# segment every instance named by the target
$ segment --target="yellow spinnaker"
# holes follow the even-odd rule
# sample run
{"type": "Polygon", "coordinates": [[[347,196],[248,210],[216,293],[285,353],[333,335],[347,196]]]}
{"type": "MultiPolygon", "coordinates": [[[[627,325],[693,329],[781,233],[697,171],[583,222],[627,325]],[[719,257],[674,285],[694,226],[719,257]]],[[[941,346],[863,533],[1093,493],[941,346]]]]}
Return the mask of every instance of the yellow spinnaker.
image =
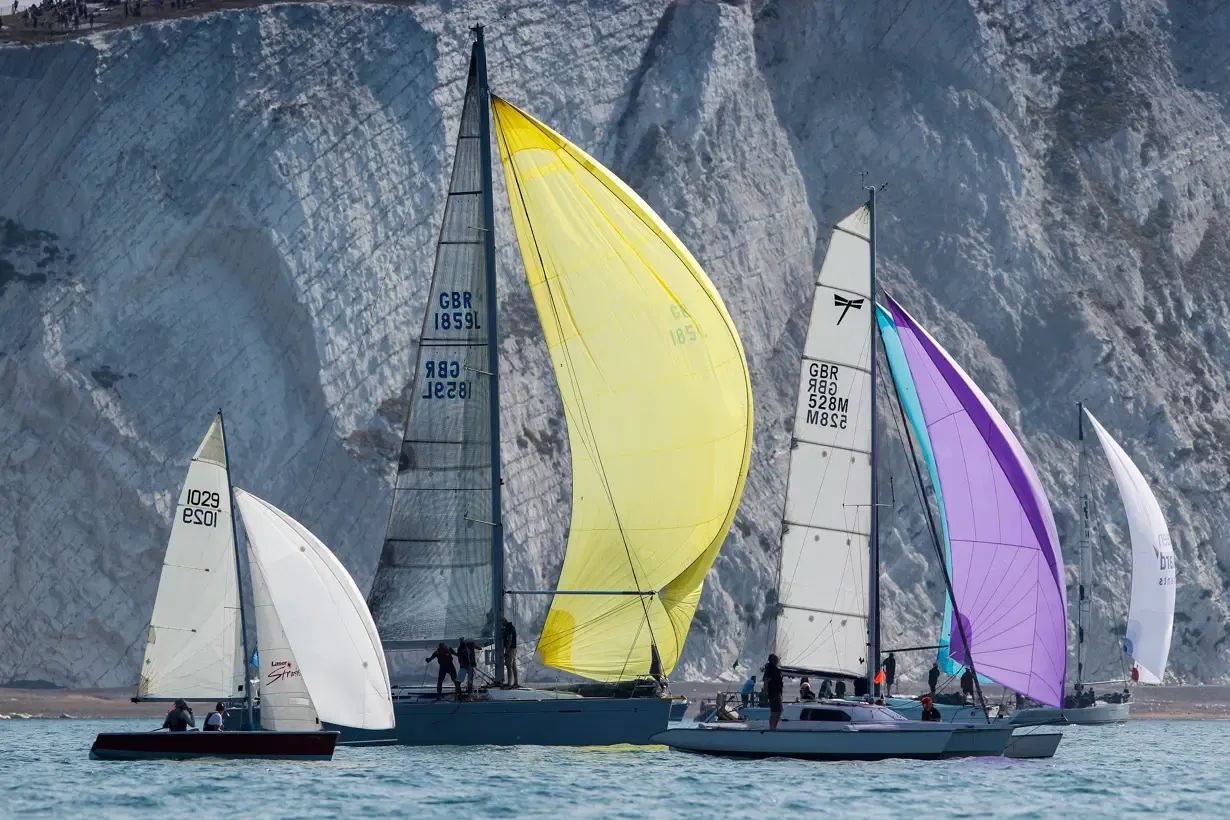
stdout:
{"type": "Polygon", "coordinates": [[[617,177],[562,136],[507,102],[493,97],[494,118],[520,251],[561,391],[572,453],[573,507],[566,555],[558,590],[652,591],[653,597],[556,594],[537,648],[545,664],[603,682],[630,679],[649,672],[652,643],[656,642],[665,674],[676,666],[708,571],[733,521],[749,466],[753,415],[749,373],[741,341],[719,295],[695,259],[649,206],[617,177]]]}

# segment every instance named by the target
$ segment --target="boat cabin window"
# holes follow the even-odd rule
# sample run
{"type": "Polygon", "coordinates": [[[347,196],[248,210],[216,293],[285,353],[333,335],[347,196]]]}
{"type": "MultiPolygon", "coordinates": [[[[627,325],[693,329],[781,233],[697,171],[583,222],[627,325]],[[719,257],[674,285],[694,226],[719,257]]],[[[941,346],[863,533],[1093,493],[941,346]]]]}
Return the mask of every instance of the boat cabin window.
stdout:
{"type": "Polygon", "coordinates": [[[851,722],[851,715],[844,710],[827,708],[808,708],[802,710],[801,719],[803,721],[851,722]]]}

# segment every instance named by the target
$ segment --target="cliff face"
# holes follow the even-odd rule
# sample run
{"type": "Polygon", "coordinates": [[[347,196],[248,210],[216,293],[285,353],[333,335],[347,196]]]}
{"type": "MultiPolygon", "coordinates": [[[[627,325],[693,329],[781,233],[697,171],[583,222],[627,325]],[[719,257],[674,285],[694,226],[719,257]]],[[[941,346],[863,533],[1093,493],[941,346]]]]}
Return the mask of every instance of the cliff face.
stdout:
{"type": "MultiPolygon", "coordinates": [[[[887,184],[880,217],[883,282],[966,367],[1021,436],[1049,491],[1066,547],[1075,528],[1075,401],[1083,399],[1153,481],[1176,542],[1179,583],[1171,679],[1222,680],[1230,673],[1230,517],[1222,498],[1230,483],[1227,300],[1230,81],[1219,46],[1230,33],[1230,10],[1210,0],[1043,3],[1015,0],[718,3],[562,2],[426,6],[280,5],[145,26],[46,47],[0,49],[0,579],[0,677],[113,687],[134,681],[172,508],[190,456],[216,407],[226,408],[235,480],[303,521],[341,556],[362,586],[370,582],[387,518],[392,473],[468,60],[468,25],[487,20],[492,87],[583,145],[637,189],[689,245],[722,292],[748,350],[758,406],[754,461],[737,522],[711,575],[678,677],[713,677],[764,654],[797,372],[813,277],[832,224],[861,203],[860,172],[887,184]]],[[[550,585],[561,559],[570,493],[566,433],[501,191],[496,201],[503,327],[504,441],[510,584],[550,585]]],[[[933,643],[941,590],[902,449],[889,446],[893,530],[885,545],[886,646],[933,643]]],[[[1130,574],[1125,524],[1109,471],[1097,455],[1093,472],[1102,513],[1091,659],[1097,674],[1122,672],[1119,652],[1130,574]]],[[[517,601],[523,633],[537,630],[546,601],[517,601]]],[[[899,671],[918,674],[930,657],[903,658],[899,671]]]]}

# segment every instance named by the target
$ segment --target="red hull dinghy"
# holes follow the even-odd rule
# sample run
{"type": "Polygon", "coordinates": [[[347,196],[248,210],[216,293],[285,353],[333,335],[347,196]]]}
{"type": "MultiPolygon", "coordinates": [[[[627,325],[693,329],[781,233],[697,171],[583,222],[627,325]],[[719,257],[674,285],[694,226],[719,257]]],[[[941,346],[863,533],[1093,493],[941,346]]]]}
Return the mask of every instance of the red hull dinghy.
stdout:
{"type": "Polygon", "coordinates": [[[120,732],[98,734],[90,752],[90,759],[103,760],[192,759],[199,758],[309,760],[331,760],[339,733],[335,731],[241,731],[237,732],[120,732]]]}

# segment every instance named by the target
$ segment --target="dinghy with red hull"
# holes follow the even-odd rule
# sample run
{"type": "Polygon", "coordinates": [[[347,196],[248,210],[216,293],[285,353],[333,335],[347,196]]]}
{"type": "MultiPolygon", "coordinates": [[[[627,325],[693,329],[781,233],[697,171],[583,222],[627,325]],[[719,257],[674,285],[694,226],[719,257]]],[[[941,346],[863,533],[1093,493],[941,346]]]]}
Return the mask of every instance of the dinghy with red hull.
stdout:
{"type": "Polygon", "coordinates": [[[90,758],[96,760],[192,759],[205,758],[232,759],[331,760],[339,734],[335,731],[252,731],[224,732],[120,732],[98,734],[90,753],[90,758]]]}
{"type": "Polygon", "coordinates": [[[89,757],[113,760],[201,758],[331,760],[339,735],[336,726],[376,732],[394,729],[392,701],[383,649],[363,596],[345,568],[321,541],[291,517],[261,499],[231,486],[222,416],[219,412],[192,460],[174,518],[150,624],[136,701],[172,701],[177,705],[163,727],[190,731],[99,734],[89,757]],[[240,590],[241,555],[234,513],[241,513],[247,538],[247,563],[252,585],[251,611],[260,652],[253,653],[247,643],[248,614],[240,590]],[[243,701],[242,731],[228,730],[225,710],[237,697],[243,701]],[[220,703],[199,728],[187,701],[220,703]]]}

